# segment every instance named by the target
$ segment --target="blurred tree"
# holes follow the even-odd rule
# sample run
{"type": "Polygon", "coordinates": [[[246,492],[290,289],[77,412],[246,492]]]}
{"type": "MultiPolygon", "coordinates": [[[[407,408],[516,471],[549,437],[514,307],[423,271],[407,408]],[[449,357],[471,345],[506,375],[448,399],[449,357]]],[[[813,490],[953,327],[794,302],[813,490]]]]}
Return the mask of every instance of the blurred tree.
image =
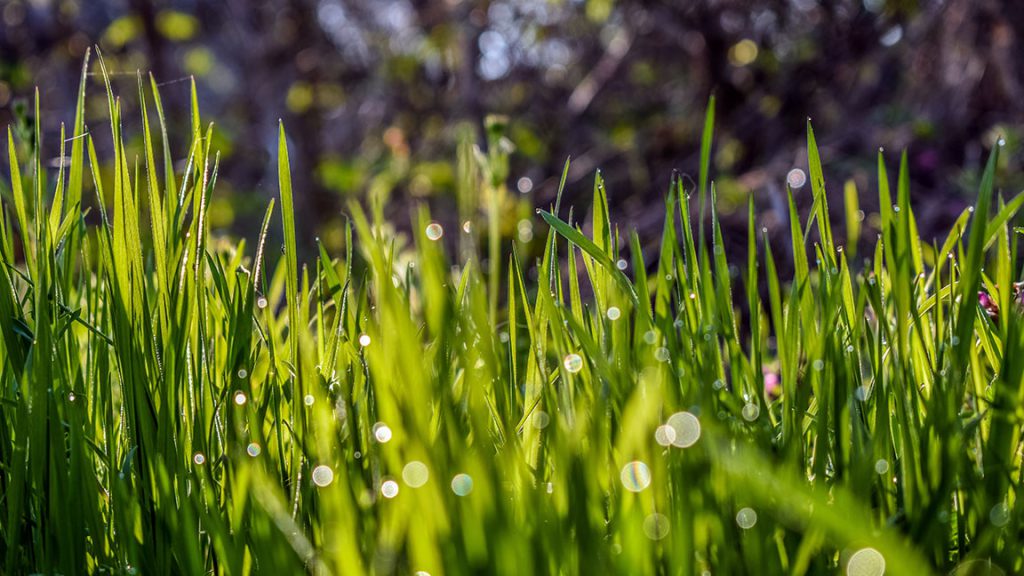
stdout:
{"type": "MultiPolygon", "coordinates": [[[[875,146],[910,150],[916,197],[949,200],[922,205],[922,233],[946,227],[983,153],[999,132],[1010,142],[1006,163],[1019,162],[1019,127],[1024,119],[1021,48],[1024,4],[994,0],[710,0],[687,2],[632,0],[232,0],[7,0],[0,8],[0,125],[14,121],[16,103],[39,84],[47,112],[44,140],[55,137],[61,120],[68,122],[81,59],[88,45],[101,46],[130,121],[135,121],[135,70],[154,73],[170,110],[187,110],[188,75],[197,79],[205,119],[216,119],[229,207],[221,223],[251,234],[265,198],[276,188],[273,162],[276,121],[283,116],[291,137],[301,220],[319,225],[331,240],[344,197],[373,189],[390,195],[389,213],[404,223],[410,198],[427,198],[444,209],[454,206],[455,180],[451,167],[461,123],[471,125],[482,145],[484,116],[494,112],[509,116],[508,137],[517,148],[510,165],[510,187],[539,205],[551,202],[564,157],[574,156],[568,200],[589,196],[588,185],[574,185],[603,167],[615,210],[643,230],[660,228],[661,211],[648,209],[665,191],[672,168],[694,175],[703,107],[712,91],[718,96],[718,117],[714,161],[722,207],[741,206],[751,192],[767,210],[766,225],[774,225],[771,211],[789,169],[802,166],[805,119],[813,116],[834,193],[843,179],[853,177],[862,191],[869,188],[875,146]]],[[[89,111],[94,125],[106,112],[99,107],[89,111]]],[[[179,125],[171,138],[186,139],[187,126],[179,125]]],[[[870,213],[872,194],[861,202],[870,213]]]]}

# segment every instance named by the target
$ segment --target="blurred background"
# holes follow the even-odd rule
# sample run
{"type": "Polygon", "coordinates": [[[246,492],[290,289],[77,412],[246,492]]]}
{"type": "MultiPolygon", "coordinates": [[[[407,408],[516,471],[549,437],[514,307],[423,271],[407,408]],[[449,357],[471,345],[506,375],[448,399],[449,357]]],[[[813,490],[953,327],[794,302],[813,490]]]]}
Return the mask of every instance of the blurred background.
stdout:
{"type": "MultiPolygon", "coordinates": [[[[0,125],[29,126],[33,86],[40,88],[45,147],[56,158],[60,122],[71,124],[78,77],[87,47],[100,46],[125,110],[126,130],[138,135],[137,70],[154,75],[171,121],[171,143],[182,156],[187,149],[190,76],[196,80],[204,121],[216,121],[214,148],[221,151],[221,174],[210,214],[213,227],[234,234],[254,235],[268,198],[277,195],[276,132],[279,117],[288,127],[301,230],[316,230],[331,249],[341,246],[345,203],[373,191],[389,198],[385,212],[400,226],[406,226],[417,203],[428,202],[438,220],[455,227],[456,153],[461,138],[486,147],[485,117],[502,114],[492,141],[508,152],[509,234],[529,241],[532,207],[551,204],[566,156],[573,156],[566,199],[582,218],[588,209],[595,170],[602,169],[616,222],[639,229],[645,241],[655,242],[664,219],[663,200],[674,168],[690,186],[696,178],[704,110],[711,93],[718,99],[712,170],[727,226],[743,233],[726,236],[745,243],[745,203],[753,193],[765,227],[778,230],[787,174],[795,187],[806,168],[806,118],[812,117],[838,219],[846,180],[856,183],[868,231],[876,219],[875,154],[884,146],[894,178],[899,151],[908,149],[913,196],[923,237],[941,236],[975,193],[979,167],[998,136],[1007,140],[999,183],[1008,195],[1024,186],[1019,169],[1024,91],[1024,2],[989,0],[483,0],[0,0],[0,125]]],[[[93,65],[87,114],[100,147],[109,139],[101,78],[93,65]]],[[[795,189],[799,204],[808,205],[809,184],[795,189]]]]}

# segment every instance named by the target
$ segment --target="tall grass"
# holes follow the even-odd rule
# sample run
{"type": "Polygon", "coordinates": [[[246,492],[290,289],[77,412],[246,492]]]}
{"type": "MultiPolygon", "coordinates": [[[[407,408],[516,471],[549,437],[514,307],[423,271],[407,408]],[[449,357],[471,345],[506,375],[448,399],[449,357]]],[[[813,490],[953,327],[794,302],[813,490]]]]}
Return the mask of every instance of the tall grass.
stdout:
{"type": "MultiPolygon", "coordinates": [[[[480,209],[464,208],[470,233],[442,229],[421,209],[410,246],[401,249],[378,200],[351,206],[344,253],[298,262],[287,144],[282,125],[279,152],[280,203],[270,202],[256,246],[211,239],[206,209],[217,188],[218,158],[193,91],[188,146],[171,146],[166,123],[186,120],[163,109],[155,81],[139,78],[142,148],[128,147],[119,101],[106,83],[110,133],[85,127],[85,71],[72,126],[59,143],[63,163],[55,175],[44,170],[38,113],[34,140],[18,143],[8,131],[10,175],[0,218],[0,383],[1,566],[4,573],[293,574],[832,574],[1020,573],[1022,538],[1021,400],[1024,393],[1024,330],[1015,291],[1017,248],[1012,222],[1024,196],[1005,202],[992,191],[999,148],[992,150],[973,212],[965,211],[941,246],[918,238],[904,155],[892,191],[885,155],[877,157],[881,236],[868,258],[851,260],[835,234],[813,131],[807,130],[813,208],[803,221],[789,195],[793,278],[782,278],[750,202],[747,262],[727,260],[709,168],[714,113],[709,105],[696,191],[676,180],[666,198],[664,231],[656,266],[648,271],[637,235],[612,226],[604,183],[597,175],[589,222],[576,221],[561,202],[538,215],[549,226],[541,259],[528,261],[519,242],[508,247],[494,226],[505,190],[500,154],[460,154],[461,189],[480,209]],[[100,140],[113,151],[104,169],[93,142],[100,140]],[[691,223],[691,191],[698,195],[700,222],[691,223]],[[455,259],[445,249],[454,235],[462,248],[455,259]],[[86,224],[87,205],[99,212],[99,225],[86,224]],[[180,173],[171,161],[181,154],[188,160],[180,173]],[[268,233],[279,218],[284,238],[268,233]]],[[[848,246],[858,243],[857,190],[846,189],[848,246]]]]}

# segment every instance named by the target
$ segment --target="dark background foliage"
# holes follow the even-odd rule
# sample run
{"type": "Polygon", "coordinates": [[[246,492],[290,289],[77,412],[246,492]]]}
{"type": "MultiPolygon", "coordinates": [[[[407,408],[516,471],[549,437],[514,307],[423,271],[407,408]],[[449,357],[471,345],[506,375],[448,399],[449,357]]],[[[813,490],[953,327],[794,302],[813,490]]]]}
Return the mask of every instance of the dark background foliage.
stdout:
{"type": "MultiPolygon", "coordinates": [[[[567,200],[585,210],[595,169],[604,172],[616,219],[652,239],[661,231],[662,200],[674,168],[695,179],[703,114],[709,95],[716,94],[718,114],[713,167],[726,225],[742,227],[747,194],[754,194],[765,226],[776,227],[787,172],[805,167],[806,118],[813,118],[831,192],[838,194],[849,177],[857,184],[869,228],[873,220],[875,150],[884,145],[891,166],[907,148],[922,235],[941,235],[973,193],[985,152],[1001,134],[1007,141],[1001,184],[1013,193],[1022,185],[1007,176],[1019,161],[1024,91],[1024,3],[992,0],[723,0],[656,2],[637,0],[221,0],[5,0],[0,3],[0,125],[27,123],[33,86],[41,88],[45,150],[56,157],[60,121],[70,123],[77,80],[87,47],[100,46],[129,120],[137,118],[136,70],[155,75],[170,114],[187,119],[190,75],[196,79],[205,121],[216,120],[215,145],[222,153],[221,184],[210,215],[217,228],[251,235],[268,197],[276,193],[275,142],[278,117],[290,132],[300,223],[317,229],[328,245],[340,246],[343,203],[372,189],[389,196],[388,211],[401,225],[409,220],[410,206],[424,198],[442,220],[454,204],[456,145],[465,136],[485,145],[484,118],[491,113],[507,115],[506,143],[513,146],[508,187],[522,192],[510,219],[552,202],[564,158],[573,156],[567,200]]],[[[99,129],[106,114],[103,98],[94,98],[88,110],[90,124],[99,129]]],[[[187,121],[173,122],[172,143],[187,143],[187,121]]],[[[94,65],[89,90],[96,95],[103,89],[94,65]]],[[[795,190],[803,204],[810,187],[795,190]]]]}

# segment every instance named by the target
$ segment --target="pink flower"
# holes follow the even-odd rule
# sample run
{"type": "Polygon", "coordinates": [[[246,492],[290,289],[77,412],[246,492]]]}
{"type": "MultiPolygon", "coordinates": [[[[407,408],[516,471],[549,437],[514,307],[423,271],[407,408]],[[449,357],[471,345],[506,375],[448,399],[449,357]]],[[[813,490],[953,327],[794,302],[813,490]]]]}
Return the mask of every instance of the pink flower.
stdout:
{"type": "Polygon", "coordinates": [[[764,365],[762,368],[763,377],[764,393],[767,399],[771,401],[777,400],[782,394],[781,378],[779,373],[764,365]]]}
{"type": "Polygon", "coordinates": [[[997,321],[999,312],[997,304],[987,292],[979,291],[978,294],[979,304],[993,321],[997,321]]]}

